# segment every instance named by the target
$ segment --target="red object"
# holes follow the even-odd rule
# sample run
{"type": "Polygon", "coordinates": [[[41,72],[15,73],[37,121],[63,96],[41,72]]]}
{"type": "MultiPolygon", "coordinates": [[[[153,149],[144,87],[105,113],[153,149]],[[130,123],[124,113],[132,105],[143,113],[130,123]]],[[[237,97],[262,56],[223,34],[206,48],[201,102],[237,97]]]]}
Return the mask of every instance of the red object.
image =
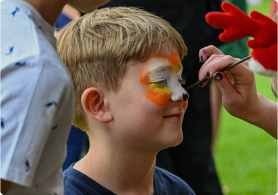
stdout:
{"type": "Polygon", "coordinates": [[[223,29],[225,31],[219,35],[219,39],[224,42],[229,42],[236,41],[245,37],[252,37],[255,39],[247,41],[247,47],[254,49],[251,53],[252,58],[261,66],[267,71],[265,72],[260,69],[259,73],[257,70],[258,69],[250,67],[255,72],[267,76],[275,76],[277,71],[277,23],[272,20],[268,17],[256,11],[252,11],[250,14],[250,17],[243,12],[239,8],[228,2],[223,2],[221,5],[223,12],[211,12],[206,15],[206,19],[207,23],[214,27],[223,29]],[[276,70],[275,74],[269,74],[269,72],[272,72],[276,70]]]}

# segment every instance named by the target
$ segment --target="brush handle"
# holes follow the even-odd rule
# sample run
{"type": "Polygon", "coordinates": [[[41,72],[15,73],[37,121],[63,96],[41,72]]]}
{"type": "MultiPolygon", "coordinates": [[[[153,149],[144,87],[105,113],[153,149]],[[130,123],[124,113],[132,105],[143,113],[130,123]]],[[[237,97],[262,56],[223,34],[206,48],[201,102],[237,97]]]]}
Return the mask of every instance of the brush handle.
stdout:
{"type": "MultiPolygon", "coordinates": [[[[239,61],[232,64],[221,70],[219,71],[223,72],[226,71],[235,66],[251,58],[251,56],[248,56],[244,58],[239,61]]],[[[186,90],[188,90],[194,87],[199,85],[201,83],[205,81],[211,79],[208,77],[205,78],[197,82],[186,88],[186,90]]]]}
{"type": "Polygon", "coordinates": [[[221,70],[219,71],[223,72],[226,71],[235,66],[245,61],[250,59],[251,57],[252,56],[248,56],[244,58],[239,61],[232,64],[221,70]]]}

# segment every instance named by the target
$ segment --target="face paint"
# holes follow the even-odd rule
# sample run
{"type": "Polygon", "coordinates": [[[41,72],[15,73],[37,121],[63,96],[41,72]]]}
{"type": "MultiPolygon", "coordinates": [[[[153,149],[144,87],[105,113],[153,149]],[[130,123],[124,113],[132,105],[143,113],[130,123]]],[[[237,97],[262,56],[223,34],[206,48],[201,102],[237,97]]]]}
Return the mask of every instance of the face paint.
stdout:
{"type": "MultiPolygon", "coordinates": [[[[149,58],[143,65],[141,69],[140,76],[140,80],[141,84],[146,85],[147,89],[145,96],[151,101],[156,104],[160,106],[166,106],[170,98],[173,101],[183,100],[183,94],[188,94],[187,92],[181,85],[182,77],[181,79],[182,69],[182,65],[178,53],[174,52],[169,57],[163,54],[159,55],[155,55],[149,58]]],[[[183,105],[186,103],[184,101],[183,105]]]]}
{"type": "Polygon", "coordinates": [[[186,100],[182,105],[182,107],[187,107],[188,105],[188,100],[186,100]]]}

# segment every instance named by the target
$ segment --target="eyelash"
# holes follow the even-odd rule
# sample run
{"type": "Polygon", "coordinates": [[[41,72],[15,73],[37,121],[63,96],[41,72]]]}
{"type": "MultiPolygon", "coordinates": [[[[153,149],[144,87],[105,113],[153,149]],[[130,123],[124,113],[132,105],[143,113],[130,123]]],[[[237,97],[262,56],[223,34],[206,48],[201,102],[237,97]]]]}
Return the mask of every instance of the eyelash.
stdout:
{"type": "MultiPolygon", "coordinates": [[[[167,84],[167,80],[165,79],[163,80],[162,80],[155,82],[150,83],[152,84],[159,84],[166,85],[167,84]]],[[[185,85],[186,84],[186,80],[184,79],[178,79],[178,80],[181,85],[185,85]]]]}
{"type": "Polygon", "coordinates": [[[165,79],[163,80],[161,80],[156,82],[152,82],[152,84],[163,84],[161,85],[165,84],[166,85],[167,84],[167,80],[165,79]]]}

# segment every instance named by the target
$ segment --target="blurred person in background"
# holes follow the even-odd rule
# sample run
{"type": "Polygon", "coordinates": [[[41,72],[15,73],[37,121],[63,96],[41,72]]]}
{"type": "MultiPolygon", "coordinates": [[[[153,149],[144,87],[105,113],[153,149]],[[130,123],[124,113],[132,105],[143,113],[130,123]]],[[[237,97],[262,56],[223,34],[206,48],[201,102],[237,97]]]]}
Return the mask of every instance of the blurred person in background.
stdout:
{"type": "Polygon", "coordinates": [[[67,24],[73,20],[80,18],[81,15],[79,11],[67,4],[67,5],[64,6],[62,12],[59,16],[54,25],[55,29],[54,36],[56,37],[58,35],[59,31],[63,29],[67,24]]]}

